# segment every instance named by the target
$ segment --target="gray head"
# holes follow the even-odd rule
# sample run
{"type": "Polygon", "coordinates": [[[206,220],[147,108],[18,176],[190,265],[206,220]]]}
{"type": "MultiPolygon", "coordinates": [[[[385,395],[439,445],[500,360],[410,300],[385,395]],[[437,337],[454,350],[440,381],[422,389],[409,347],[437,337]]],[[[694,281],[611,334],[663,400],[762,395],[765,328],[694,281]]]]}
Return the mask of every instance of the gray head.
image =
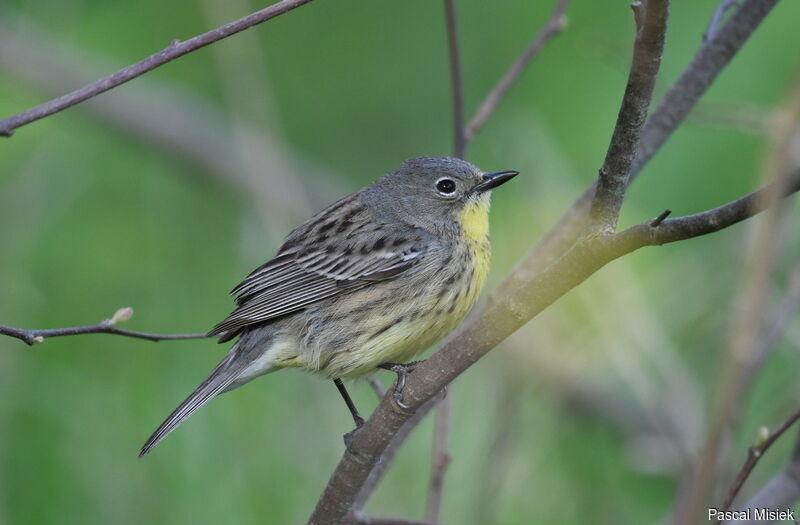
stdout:
{"type": "Polygon", "coordinates": [[[478,205],[487,209],[492,189],[514,177],[519,172],[509,171],[485,173],[472,164],[457,158],[442,156],[425,156],[406,160],[400,168],[364,188],[363,197],[379,213],[395,220],[399,220],[425,229],[446,230],[457,226],[466,209],[478,205]]]}

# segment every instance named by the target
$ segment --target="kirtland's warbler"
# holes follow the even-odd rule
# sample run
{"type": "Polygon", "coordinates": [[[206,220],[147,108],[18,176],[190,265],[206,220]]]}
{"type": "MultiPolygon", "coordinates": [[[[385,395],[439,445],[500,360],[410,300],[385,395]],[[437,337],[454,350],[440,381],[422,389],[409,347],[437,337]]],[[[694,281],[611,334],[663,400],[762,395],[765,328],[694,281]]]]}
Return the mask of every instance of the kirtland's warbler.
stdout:
{"type": "Polygon", "coordinates": [[[490,254],[488,219],[491,190],[518,174],[514,171],[484,173],[470,163],[451,157],[430,157],[408,159],[401,167],[324,209],[289,234],[273,259],[256,269],[230,293],[236,298],[236,309],[208,333],[220,336],[220,343],[238,337],[235,344],[206,380],[164,421],[143,446],[140,456],[148,452],[183,421],[218,394],[237,387],[261,375],[286,367],[300,367],[334,380],[358,426],[363,422],[340,380],[358,377],[384,367],[398,373],[397,388],[410,367],[400,364],[409,361],[454,329],[472,308],[488,274],[490,254]]]}

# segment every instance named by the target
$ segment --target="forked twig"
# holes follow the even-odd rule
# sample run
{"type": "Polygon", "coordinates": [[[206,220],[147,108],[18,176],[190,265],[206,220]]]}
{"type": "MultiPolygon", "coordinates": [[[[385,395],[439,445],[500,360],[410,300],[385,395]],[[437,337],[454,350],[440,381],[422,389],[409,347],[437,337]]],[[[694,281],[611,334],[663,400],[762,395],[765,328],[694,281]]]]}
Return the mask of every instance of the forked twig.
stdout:
{"type": "Polygon", "coordinates": [[[120,329],[116,325],[127,321],[133,316],[133,309],[128,307],[118,309],[113,316],[96,324],[83,326],[49,329],[23,329],[0,325],[0,335],[5,335],[19,339],[30,345],[41,343],[47,338],[91,334],[110,334],[153,341],[195,339],[208,338],[206,332],[198,333],[168,334],[159,334],[120,329]]]}

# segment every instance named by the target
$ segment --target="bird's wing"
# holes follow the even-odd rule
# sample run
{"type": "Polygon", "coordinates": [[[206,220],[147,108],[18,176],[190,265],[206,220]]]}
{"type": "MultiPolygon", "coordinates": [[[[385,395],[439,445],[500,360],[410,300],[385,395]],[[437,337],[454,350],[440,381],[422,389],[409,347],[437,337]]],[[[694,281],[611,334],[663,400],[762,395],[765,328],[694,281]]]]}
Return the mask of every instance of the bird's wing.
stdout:
{"type": "Polygon", "coordinates": [[[230,293],[236,298],[237,306],[230,316],[210,330],[209,335],[222,335],[222,341],[235,337],[245,326],[258,323],[300,310],[315,302],[368,286],[374,282],[394,277],[419,262],[430,248],[428,236],[419,230],[398,232],[398,228],[372,220],[361,210],[354,214],[338,213],[338,221],[310,221],[290,235],[276,257],[254,271],[230,293]],[[339,233],[325,235],[329,231],[339,233]]]}

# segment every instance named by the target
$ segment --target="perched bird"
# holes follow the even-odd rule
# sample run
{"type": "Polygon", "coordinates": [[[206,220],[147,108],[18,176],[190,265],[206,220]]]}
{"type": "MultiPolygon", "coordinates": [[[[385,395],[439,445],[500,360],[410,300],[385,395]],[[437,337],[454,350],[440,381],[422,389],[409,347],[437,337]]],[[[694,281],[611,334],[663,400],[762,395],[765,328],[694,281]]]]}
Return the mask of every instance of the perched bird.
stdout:
{"type": "Polygon", "coordinates": [[[484,173],[471,164],[457,158],[432,156],[409,159],[399,168],[324,209],[289,234],[273,259],[259,267],[230,292],[236,299],[236,309],[208,333],[223,342],[239,338],[206,380],[165,420],[141,448],[141,458],[177,426],[216,395],[239,386],[259,376],[282,368],[300,367],[334,380],[358,427],[363,423],[342,382],[385,368],[399,373],[396,387],[402,388],[402,380],[413,365],[403,365],[454,329],[470,311],[488,276],[490,253],[488,218],[491,190],[518,174],[514,171],[484,173]]]}

